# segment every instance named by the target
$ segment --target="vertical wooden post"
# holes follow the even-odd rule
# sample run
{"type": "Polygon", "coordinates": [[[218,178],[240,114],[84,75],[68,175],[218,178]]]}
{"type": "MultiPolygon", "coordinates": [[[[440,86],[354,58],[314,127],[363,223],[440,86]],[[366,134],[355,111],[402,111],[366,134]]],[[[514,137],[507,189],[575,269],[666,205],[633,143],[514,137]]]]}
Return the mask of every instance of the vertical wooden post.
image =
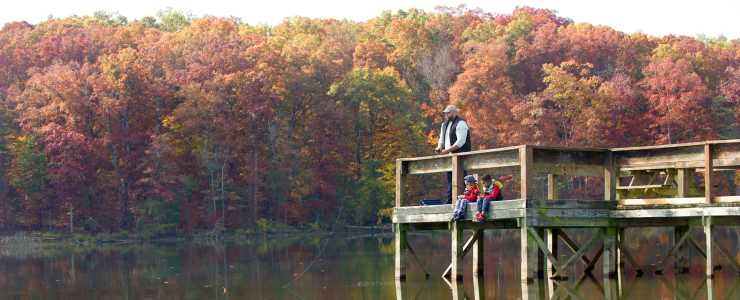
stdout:
{"type": "Polygon", "coordinates": [[[463,236],[463,231],[462,222],[455,221],[450,225],[452,226],[451,231],[451,274],[450,281],[458,281],[462,280],[463,276],[463,265],[462,263],[464,251],[463,250],[464,243],[463,236]]]}
{"type": "MultiPolygon", "coordinates": [[[[522,219],[520,226],[520,260],[521,258],[520,274],[522,293],[522,299],[540,299],[545,288],[540,289],[537,278],[542,278],[544,274],[544,265],[543,256],[537,247],[535,239],[528,232],[529,225],[526,223],[526,219],[522,219]]],[[[534,231],[539,235],[543,235],[543,230],[539,228],[534,231]]]]}
{"type": "Polygon", "coordinates": [[[461,159],[458,155],[454,155],[451,157],[452,173],[452,203],[455,204],[458,195],[461,195],[464,189],[464,185],[462,175],[464,174],[463,165],[461,159]]]}
{"type": "Polygon", "coordinates": [[[602,256],[603,264],[603,275],[605,279],[610,278],[614,278],[616,274],[617,270],[617,258],[616,260],[617,250],[616,248],[617,244],[617,227],[604,227],[603,246],[604,248],[602,256]]]}
{"type": "Polygon", "coordinates": [[[480,276],[476,276],[473,278],[474,286],[474,299],[477,300],[484,300],[485,298],[485,277],[481,274],[480,276]]]}
{"type": "Polygon", "coordinates": [[[711,145],[707,143],[704,146],[704,155],[705,159],[704,164],[704,170],[705,192],[705,203],[712,203],[712,172],[713,166],[712,161],[713,159],[711,151],[711,145]]]}
{"type": "Polygon", "coordinates": [[[397,280],[405,280],[406,274],[407,238],[407,234],[408,224],[403,224],[398,223],[394,224],[395,246],[395,276],[397,280]]]}
{"type": "Polygon", "coordinates": [[[712,216],[706,216],[702,218],[702,223],[704,231],[706,246],[705,244],[706,264],[706,276],[709,278],[713,277],[713,267],[714,267],[713,263],[712,246],[713,242],[712,235],[712,216]]]}
{"type": "Polygon", "coordinates": [[[480,234],[478,238],[475,242],[473,246],[473,272],[474,276],[473,280],[474,288],[474,299],[479,300],[485,299],[485,284],[484,267],[485,251],[484,253],[485,245],[485,229],[480,229],[480,234]]]}
{"type": "MultiPolygon", "coordinates": [[[[677,274],[688,273],[689,267],[689,244],[684,242],[676,251],[674,262],[674,272],[677,274]]],[[[674,244],[679,241],[679,240],[685,233],[689,231],[689,226],[675,226],[674,229],[674,239],[673,237],[674,244]]]]}
{"type": "Polygon", "coordinates": [[[473,248],[473,273],[476,277],[484,275],[484,267],[485,251],[484,253],[485,245],[485,229],[480,229],[480,234],[478,238],[474,243],[473,248]]]}
{"type": "Polygon", "coordinates": [[[406,280],[398,279],[399,278],[395,279],[396,295],[396,299],[399,300],[405,300],[409,299],[409,296],[407,292],[407,285],[405,281],[406,280]]]}
{"type": "Polygon", "coordinates": [[[620,227],[621,228],[617,228],[617,234],[616,239],[617,244],[616,251],[617,251],[616,256],[617,278],[617,294],[619,300],[623,298],[622,292],[623,282],[623,274],[624,262],[622,259],[622,250],[624,238],[624,228],[620,227]]]}
{"type": "Polygon", "coordinates": [[[692,169],[678,169],[676,174],[677,192],[677,197],[681,198],[688,197],[688,192],[691,185],[693,172],[692,169]]]}
{"type": "Polygon", "coordinates": [[[604,227],[603,244],[604,249],[602,254],[603,270],[603,276],[605,299],[617,299],[618,294],[617,283],[614,279],[616,277],[618,268],[617,261],[617,227],[604,227]]]}
{"type": "Polygon", "coordinates": [[[533,152],[532,148],[527,145],[524,145],[519,148],[520,172],[520,198],[525,201],[533,196],[531,193],[532,189],[529,186],[533,184],[532,179],[532,172],[533,152]]]}
{"type": "Polygon", "coordinates": [[[406,162],[400,159],[396,159],[396,187],[395,206],[400,207],[404,204],[405,200],[404,194],[404,187],[406,174],[406,162]]]}
{"type": "MultiPolygon", "coordinates": [[[[546,240],[548,249],[557,260],[558,257],[558,228],[545,228],[546,240]]],[[[553,295],[555,291],[555,286],[552,278],[556,270],[555,269],[553,264],[549,259],[545,259],[546,264],[545,267],[545,278],[547,282],[547,287],[549,295],[553,295]]],[[[556,175],[552,174],[547,174],[547,200],[555,200],[558,198],[557,179],[556,175]]]]}
{"type": "Polygon", "coordinates": [[[606,156],[604,168],[604,194],[605,200],[610,201],[616,200],[617,173],[618,171],[615,165],[615,161],[612,153],[608,152],[606,156]]]}

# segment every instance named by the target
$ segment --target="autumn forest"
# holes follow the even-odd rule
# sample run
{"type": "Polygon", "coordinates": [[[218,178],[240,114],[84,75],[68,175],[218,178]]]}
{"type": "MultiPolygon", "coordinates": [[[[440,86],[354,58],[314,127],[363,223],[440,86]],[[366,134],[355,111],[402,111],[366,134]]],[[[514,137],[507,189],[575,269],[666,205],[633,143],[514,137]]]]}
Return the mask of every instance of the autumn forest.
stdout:
{"type": "Polygon", "coordinates": [[[473,130],[473,148],[480,149],[527,143],[534,144],[602,147],[648,145],[740,137],[740,39],[629,34],[607,27],[576,22],[549,10],[521,7],[508,14],[495,15],[474,9],[461,7],[387,12],[364,22],[294,17],[274,26],[256,25],[234,18],[194,17],[170,9],[135,21],[108,13],[48,20],[38,24],[19,22],[5,24],[0,31],[0,230],[67,230],[72,221],[76,232],[103,232],[153,230],[162,234],[218,229],[232,230],[277,224],[324,226],[336,223],[362,225],[377,224],[379,210],[392,206],[396,157],[432,154],[445,104],[456,103],[473,130]]]}

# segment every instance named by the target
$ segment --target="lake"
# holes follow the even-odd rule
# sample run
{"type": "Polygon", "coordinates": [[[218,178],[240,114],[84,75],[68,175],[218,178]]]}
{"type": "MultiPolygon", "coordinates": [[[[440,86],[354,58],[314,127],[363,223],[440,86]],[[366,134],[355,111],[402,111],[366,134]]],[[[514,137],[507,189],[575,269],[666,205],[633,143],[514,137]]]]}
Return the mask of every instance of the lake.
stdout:
{"type": "MultiPolygon", "coordinates": [[[[327,236],[267,236],[238,241],[149,243],[129,245],[105,245],[92,250],[69,248],[18,253],[4,253],[0,260],[0,298],[9,299],[395,299],[397,286],[394,280],[393,259],[394,244],[391,234],[369,235],[356,234],[327,236]]],[[[650,268],[670,247],[662,231],[634,234],[629,241],[634,249],[648,249],[634,253],[645,267],[646,275],[638,278],[632,266],[627,266],[622,283],[622,296],[627,299],[706,299],[711,292],[712,299],[740,299],[740,282],[737,275],[721,257],[722,268],[711,282],[709,291],[703,275],[703,261],[695,250],[692,255],[690,275],[674,276],[670,269],[662,276],[654,275],[650,268]],[[649,238],[646,234],[659,236],[655,239],[649,238]]],[[[449,261],[449,236],[441,233],[410,234],[409,239],[431,277],[426,279],[420,266],[411,260],[407,279],[401,286],[406,299],[450,299],[450,287],[439,277],[449,261]]],[[[486,236],[487,250],[484,280],[486,299],[520,299],[521,295],[518,265],[518,231],[489,231],[486,236]]],[[[572,270],[568,270],[568,280],[559,282],[558,298],[603,299],[600,267],[594,271],[595,276],[579,280],[583,265],[579,264],[572,270]]],[[[469,257],[465,258],[464,292],[471,300],[474,294],[469,257]]],[[[731,237],[734,233],[726,232],[722,241],[737,253],[737,242],[731,237]]]]}

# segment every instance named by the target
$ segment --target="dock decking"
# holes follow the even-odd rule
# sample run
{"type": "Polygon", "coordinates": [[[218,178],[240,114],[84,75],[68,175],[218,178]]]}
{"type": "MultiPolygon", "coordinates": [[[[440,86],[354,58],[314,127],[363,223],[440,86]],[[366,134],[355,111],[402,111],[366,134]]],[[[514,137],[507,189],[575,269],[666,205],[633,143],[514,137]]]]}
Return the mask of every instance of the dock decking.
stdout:
{"type": "Polygon", "coordinates": [[[716,259],[712,252],[716,249],[733,271],[740,275],[740,265],[736,260],[738,249],[728,249],[712,241],[712,230],[717,226],[740,226],[740,196],[736,195],[737,188],[719,192],[715,186],[718,174],[730,175],[725,183],[734,187],[740,162],[740,139],[656,146],[604,149],[570,148],[525,145],[457,154],[397,159],[396,180],[396,204],[393,215],[396,248],[395,265],[398,298],[403,299],[402,283],[406,276],[407,255],[416,256],[407,239],[407,232],[417,230],[448,230],[451,235],[451,259],[443,277],[449,279],[453,299],[462,299],[462,257],[473,250],[473,271],[477,299],[483,298],[481,286],[486,282],[481,277],[485,252],[482,237],[487,229],[516,229],[520,231],[522,295],[523,299],[549,298],[560,289],[568,289],[559,283],[567,267],[579,261],[590,271],[600,259],[603,271],[605,299],[618,299],[621,294],[621,266],[625,260],[641,272],[634,259],[621,245],[625,228],[653,226],[674,227],[674,244],[666,257],[657,264],[656,273],[660,273],[671,259],[678,271],[689,269],[686,265],[688,247],[693,246],[706,258],[705,274],[710,282],[715,270],[716,259]],[[512,174],[520,187],[515,199],[492,202],[485,223],[471,222],[476,205],[469,205],[465,219],[451,223],[453,205],[406,206],[406,182],[410,176],[452,172],[452,195],[461,195],[463,187],[462,174],[466,171],[470,173],[512,174]],[[596,178],[604,184],[603,199],[558,199],[558,183],[575,177],[596,178]],[[591,239],[579,246],[564,232],[564,228],[582,228],[593,232],[591,239]],[[566,246],[573,253],[567,260],[558,259],[558,244],[566,246]],[[695,241],[690,233],[692,228],[702,229],[705,237],[703,243],[695,241]],[[537,278],[548,280],[547,289],[541,289],[531,283],[537,278]],[[595,256],[590,258],[585,253],[598,248],[595,256]],[[471,232],[469,238],[463,239],[466,230],[471,232]]]}

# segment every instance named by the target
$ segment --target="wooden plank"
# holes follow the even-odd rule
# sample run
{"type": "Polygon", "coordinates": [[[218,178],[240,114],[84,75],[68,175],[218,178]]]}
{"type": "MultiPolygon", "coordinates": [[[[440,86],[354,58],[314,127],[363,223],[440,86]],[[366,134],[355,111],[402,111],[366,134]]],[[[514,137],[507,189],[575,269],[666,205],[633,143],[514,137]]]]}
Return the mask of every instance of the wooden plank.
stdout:
{"type": "Polygon", "coordinates": [[[545,208],[568,209],[611,209],[616,207],[617,203],[608,201],[596,200],[572,200],[568,199],[548,200],[542,200],[534,199],[532,200],[528,200],[526,206],[528,208],[545,208]]]}
{"type": "Polygon", "coordinates": [[[712,203],[729,203],[740,202],[740,196],[714,196],[713,199],[712,203]]]}
{"type": "Polygon", "coordinates": [[[400,207],[405,203],[404,194],[405,196],[404,189],[406,172],[405,168],[406,166],[403,161],[399,159],[400,160],[396,160],[396,170],[395,205],[396,207],[400,207]]]}
{"type": "Polygon", "coordinates": [[[670,188],[671,186],[672,185],[654,184],[650,184],[648,185],[642,185],[622,186],[617,186],[616,190],[623,190],[642,189],[649,189],[666,188],[670,188]]]}
{"type": "Polygon", "coordinates": [[[621,170],[655,169],[664,168],[692,168],[703,166],[704,153],[703,152],[703,145],[693,145],[695,146],[672,148],[650,149],[643,149],[630,151],[612,152],[615,158],[615,162],[621,170]]]}
{"type": "Polygon", "coordinates": [[[530,147],[533,151],[533,161],[532,166],[535,173],[554,174],[568,176],[590,176],[599,177],[603,176],[603,163],[606,151],[582,151],[573,149],[563,150],[544,149],[535,147],[530,147]]]}
{"type": "Polygon", "coordinates": [[[702,197],[689,197],[687,198],[661,198],[639,199],[623,199],[619,200],[619,205],[678,205],[693,204],[704,203],[705,199],[702,197]]]}
{"type": "Polygon", "coordinates": [[[597,219],[605,219],[610,217],[611,210],[607,209],[587,209],[567,208],[563,209],[557,208],[549,208],[545,209],[535,208],[529,208],[526,210],[528,218],[529,217],[572,218],[597,219]]]}
{"type": "Polygon", "coordinates": [[[468,170],[493,169],[498,168],[507,168],[519,166],[519,162],[518,153],[516,149],[498,152],[484,153],[473,155],[464,155],[464,169],[468,170]]]}
{"type": "Polygon", "coordinates": [[[532,148],[525,145],[519,148],[520,172],[520,199],[527,200],[528,198],[533,196],[532,189],[531,184],[533,184],[532,179],[532,171],[533,155],[532,148]]]}
{"type": "Polygon", "coordinates": [[[405,164],[408,165],[408,174],[412,175],[425,174],[441,173],[448,172],[452,171],[452,166],[451,161],[453,156],[444,156],[421,160],[412,160],[404,161],[405,164]]]}
{"type": "Polygon", "coordinates": [[[705,199],[706,203],[711,203],[712,199],[712,186],[713,182],[712,179],[713,175],[712,156],[711,148],[710,144],[704,144],[704,175],[705,195],[705,199]]]}
{"type": "Polygon", "coordinates": [[[716,167],[740,167],[740,143],[730,143],[712,144],[713,158],[713,165],[716,167]]]}
{"type": "Polygon", "coordinates": [[[538,227],[557,227],[570,228],[603,227],[612,226],[615,222],[607,218],[596,219],[582,218],[575,218],[553,217],[542,216],[540,217],[532,217],[526,218],[526,221],[529,226],[538,227]]]}
{"type": "Polygon", "coordinates": [[[441,205],[417,206],[412,206],[400,207],[394,208],[394,213],[397,214],[411,215],[422,214],[451,213],[455,210],[452,204],[443,204],[441,205]]]}
{"type": "Polygon", "coordinates": [[[717,216],[736,216],[740,215],[740,207],[690,207],[688,208],[675,208],[655,209],[615,210],[610,212],[610,216],[613,218],[655,218],[688,217],[717,216]]]}
{"type": "Polygon", "coordinates": [[[599,177],[603,176],[603,166],[599,165],[589,165],[567,164],[555,164],[547,162],[540,163],[535,163],[533,167],[533,172],[540,174],[554,174],[564,176],[580,176],[599,177]]]}

